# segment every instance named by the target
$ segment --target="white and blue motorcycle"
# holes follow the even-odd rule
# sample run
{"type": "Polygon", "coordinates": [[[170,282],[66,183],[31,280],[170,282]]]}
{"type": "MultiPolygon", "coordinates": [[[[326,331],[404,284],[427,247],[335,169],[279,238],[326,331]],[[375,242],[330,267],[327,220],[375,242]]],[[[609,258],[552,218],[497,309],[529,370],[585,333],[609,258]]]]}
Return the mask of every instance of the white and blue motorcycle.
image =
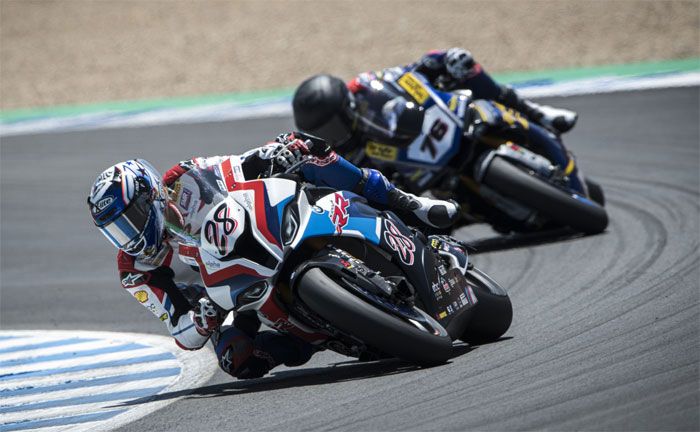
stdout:
{"type": "Polygon", "coordinates": [[[453,342],[458,339],[474,343],[497,340],[509,329],[512,316],[511,302],[505,290],[470,263],[464,246],[454,239],[444,236],[427,236],[407,226],[393,213],[380,211],[368,205],[365,199],[353,193],[308,185],[286,178],[272,178],[247,181],[236,179],[237,167],[228,159],[216,166],[188,170],[173,186],[174,199],[169,202],[167,229],[179,240],[178,252],[182,260],[198,268],[209,298],[222,310],[235,312],[255,311],[263,323],[281,332],[291,334],[317,346],[355,357],[375,358],[392,356],[420,364],[444,363],[451,357],[453,342]]]}

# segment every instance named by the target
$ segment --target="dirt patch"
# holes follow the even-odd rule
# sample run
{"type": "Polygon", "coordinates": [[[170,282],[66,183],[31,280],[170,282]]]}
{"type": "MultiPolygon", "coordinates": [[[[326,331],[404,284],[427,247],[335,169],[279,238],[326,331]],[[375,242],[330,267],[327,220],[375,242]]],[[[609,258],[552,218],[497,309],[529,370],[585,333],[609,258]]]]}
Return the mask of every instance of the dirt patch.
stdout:
{"type": "Polygon", "coordinates": [[[0,0],[0,109],[205,94],[293,86],[310,74],[325,71],[348,78],[360,71],[413,61],[428,49],[456,46],[466,47],[491,71],[508,71],[694,57],[700,56],[700,1],[648,1],[630,0],[602,1],[546,0],[528,1],[269,1],[50,1],[0,0]]]}

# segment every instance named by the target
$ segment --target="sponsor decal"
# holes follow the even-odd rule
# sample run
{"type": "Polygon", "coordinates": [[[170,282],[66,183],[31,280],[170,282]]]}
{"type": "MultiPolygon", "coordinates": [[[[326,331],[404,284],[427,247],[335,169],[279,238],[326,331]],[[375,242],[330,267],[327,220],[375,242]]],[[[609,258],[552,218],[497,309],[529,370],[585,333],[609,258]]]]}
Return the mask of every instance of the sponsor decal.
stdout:
{"type": "Polygon", "coordinates": [[[121,280],[122,286],[126,288],[142,284],[145,281],[139,282],[138,281],[142,279],[144,275],[140,273],[127,273],[125,277],[121,280]]]}
{"type": "Polygon", "coordinates": [[[324,210],[320,207],[316,205],[312,206],[312,211],[315,213],[319,214],[323,214],[324,212],[324,210]]]}
{"type": "Polygon", "coordinates": [[[230,217],[230,210],[226,204],[227,203],[222,203],[217,209],[214,214],[213,221],[207,221],[204,228],[204,233],[206,241],[216,247],[220,255],[226,255],[229,251],[228,236],[234,231],[238,224],[236,220],[230,217]]]}
{"type": "Polygon", "coordinates": [[[226,192],[227,190],[226,186],[222,180],[217,179],[216,182],[218,186],[221,191],[226,192]]]}
{"type": "Polygon", "coordinates": [[[396,147],[388,145],[373,141],[368,141],[365,148],[365,151],[368,156],[372,158],[387,161],[396,161],[398,154],[398,150],[396,147]]]}
{"type": "Polygon", "coordinates": [[[415,245],[412,240],[400,232],[394,223],[388,219],[384,219],[384,225],[385,229],[384,234],[384,239],[390,248],[396,252],[403,263],[410,266],[414,264],[414,253],[416,249],[415,245]]]}
{"type": "Polygon", "coordinates": [[[343,228],[347,225],[349,218],[347,208],[349,205],[349,201],[344,198],[341,193],[336,192],[334,195],[334,206],[332,210],[329,214],[329,217],[332,223],[335,225],[337,234],[341,234],[343,228]]]}
{"type": "Polygon", "coordinates": [[[143,290],[138,290],[140,291],[136,291],[133,295],[140,303],[145,303],[148,299],[148,294],[147,292],[143,290]]]}
{"type": "Polygon", "coordinates": [[[210,261],[212,260],[204,262],[204,263],[207,268],[215,268],[217,269],[221,267],[221,264],[217,261],[210,261]]]}
{"type": "Polygon", "coordinates": [[[445,318],[448,315],[447,312],[443,311],[439,313],[438,318],[441,319],[445,318]]]}
{"type": "Polygon", "coordinates": [[[185,209],[189,209],[191,202],[192,195],[192,191],[187,188],[184,188],[180,196],[179,203],[181,208],[185,209]]]}
{"type": "Polygon", "coordinates": [[[253,209],[253,204],[250,193],[244,193],[243,196],[244,204],[246,208],[250,211],[254,210],[253,209]]]}
{"type": "Polygon", "coordinates": [[[428,91],[420,81],[419,79],[414,76],[410,71],[402,76],[398,80],[398,84],[408,93],[415,99],[418,104],[422,104],[428,99],[429,95],[428,91]]]}
{"type": "Polygon", "coordinates": [[[465,294],[466,293],[462,293],[459,298],[460,306],[465,306],[463,305],[469,304],[469,303],[465,294]]]}
{"type": "Polygon", "coordinates": [[[102,199],[98,201],[96,207],[97,205],[98,210],[101,211],[111,204],[114,201],[114,197],[110,196],[107,197],[102,199]]]}
{"type": "Polygon", "coordinates": [[[168,314],[166,313],[164,313],[158,318],[162,321],[164,321],[168,319],[168,314]]]}

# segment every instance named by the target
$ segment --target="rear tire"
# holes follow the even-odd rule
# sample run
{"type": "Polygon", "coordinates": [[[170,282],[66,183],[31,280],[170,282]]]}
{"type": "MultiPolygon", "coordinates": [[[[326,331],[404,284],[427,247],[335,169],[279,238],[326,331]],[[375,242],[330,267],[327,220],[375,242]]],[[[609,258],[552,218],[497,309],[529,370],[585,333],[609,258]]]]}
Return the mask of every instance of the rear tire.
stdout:
{"type": "Polygon", "coordinates": [[[469,285],[473,290],[478,300],[475,306],[468,326],[460,339],[471,344],[477,344],[491,342],[499,339],[510,327],[512,320],[512,304],[506,292],[494,281],[484,273],[475,268],[467,271],[466,276],[469,285]]]}
{"type": "Polygon", "coordinates": [[[544,215],[553,221],[562,225],[571,227],[587,234],[595,234],[604,231],[608,224],[608,217],[605,209],[593,201],[583,202],[573,197],[561,190],[527,173],[499,157],[494,157],[491,162],[483,179],[483,183],[507,197],[513,198],[544,215]]]}
{"type": "Polygon", "coordinates": [[[448,336],[440,336],[427,333],[400,319],[384,312],[344,289],[320,269],[312,268],[302,275],[297,286],[297,292],[302,301],[317,314],[339,329],[360,339],[368,345],[399,358],[420,364],[436,364],[443,363],[450,359],[452,352],[452,339],[448,336]]]}

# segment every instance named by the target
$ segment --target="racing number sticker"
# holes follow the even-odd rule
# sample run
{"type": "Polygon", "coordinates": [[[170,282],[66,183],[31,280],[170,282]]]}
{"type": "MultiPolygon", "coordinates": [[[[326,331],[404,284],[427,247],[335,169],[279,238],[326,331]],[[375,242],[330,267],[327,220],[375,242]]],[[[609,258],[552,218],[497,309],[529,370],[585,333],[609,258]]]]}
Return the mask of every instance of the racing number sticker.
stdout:
{"type": "Polygon", "coordinates": [[[407,154],[408,158],[428,163],[433,163],[437,161],[451,149],[454,141],[455,125],[454,121],[449,118],[438,106],[434,106],[426,110],[423,126],[423,130],[420,136],[409,146],[407,154]]]}

